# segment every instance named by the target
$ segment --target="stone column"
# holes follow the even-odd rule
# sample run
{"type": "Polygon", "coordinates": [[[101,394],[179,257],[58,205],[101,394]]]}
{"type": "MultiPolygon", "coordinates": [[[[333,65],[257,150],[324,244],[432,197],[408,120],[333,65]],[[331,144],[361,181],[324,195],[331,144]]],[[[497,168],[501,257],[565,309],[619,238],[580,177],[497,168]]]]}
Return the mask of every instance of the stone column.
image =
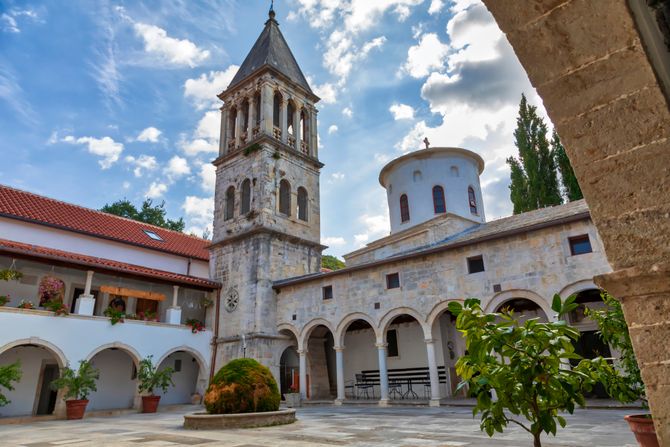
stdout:
{"type": "Polygon", "coordinates": [[[287,128],[288,124],[287,110],[288,102],[283,96],[280,106],[280,113],[281,135],[281,141],[286,144],[288,140],[288,132],[287,128]]]}
{"type": "Polygon", "coordinates": [[[219,156],[224,155],[227,150],[227,134],[226,127],[228,119],[228,110],[225,106],[220,108],[221,114],[220,140],[219,149],[219,156]]]}
{"type": "Polygon", "coordinates": [[[306,369],[307,369],[306,359],[307,351],[305,350],[298,350],[299,358],[299,381],[300,395],[302,400],[307,399],[307,373],[306,369]]]}
{"type": "Polygon", "coordinates": [[[310,114],[310,124],[311,122],[309,133],[310,131],[309,151],[311,156],[318,159],[318,143],[317,120],[317,114],[318,112],[316,108],[314,108],[310,114]]]}
{"type": "Polygon", "coordinates": [[[440,389],[439,376],[436,358],[435,347],[435,339],[427,339],[425,340],[427,352],[429,373],[431,389],[431,395],[430,406],[440,406],[440,389]]]}
{"type": "Polygon", "coordinates": [[[255,95],[252,94],[248,102],[249,107],[248,112],[247,140],[247,141],[251,141],[253,134],[253,129],[255,125],[256,120],[255,113],[255,95]]]}
{"type": "Polygon", "coordinates": [[[94,271],[88,270],[87,274],[84,293],[80,295],[77,299],[75,306],[75,313],[82,315],[93,315],[95,307],[95,297],[91,294],[92,280],[94,271]]]}
{"type": "Polygon", "coordinates": [[[625,317],[644,384],[659,443],[662,447],[670,445],[670,345],[667,341],[670,336],[670,321],[667,317],[670,313],[670,262],[663,265],[657,264],[648,269],[634,267],[595,277],[595,283],[621,301],[625,317]]]}
{"type": "Polygon", "coordinates": [[[237,103],[235,107],[236,107],[235,126],[235,149],[239,148],[241,144],[242,122],[242,117],[241,104],[237,103]]]}
{"type": "Polygon", "coordinates": [[[181,324],[181,308],[179,307],[177,302],[179,290],[179,286],[175,285],[173,288],[173,293],[172,306],[166,310],[166,323],[173,324],[177,325],[181,324]]]}
{"type": "Polygon", "coordinates": [[[297,152],[301,152],[300,141],[300,135],[301,131],[300,126],[300,113],[301,107],[300,103],[295,102],[295,107],[293,115],[293,131],[294,129],[293,135],[295,140],[294,144],[294,148],[297,152]]]}
{"type": "Polygon", "coordinates": [[[381,397],[379,403],[380,406],[387,406],[389,402],[388,381],[387,358],[387,343],[377,343],[376,346],[378,350],[379,373],[380,379],[380,389],[381,397]]]}
{"type": "Polygon", "coordinates": [[[273,113],[274,91],[269,83],[264,83],[261,88],[261,131],[269,135],[273,135],[273,113]]]}
{"type": "Polygon", "coordinates": [[[345,398],[344,371],[343,357],[343,353],[344,347],[337,346],[333,348],[336,352],[336,367],[337,389],[337,398],[335,402],[336,405],[341,405],[345,398]]]}

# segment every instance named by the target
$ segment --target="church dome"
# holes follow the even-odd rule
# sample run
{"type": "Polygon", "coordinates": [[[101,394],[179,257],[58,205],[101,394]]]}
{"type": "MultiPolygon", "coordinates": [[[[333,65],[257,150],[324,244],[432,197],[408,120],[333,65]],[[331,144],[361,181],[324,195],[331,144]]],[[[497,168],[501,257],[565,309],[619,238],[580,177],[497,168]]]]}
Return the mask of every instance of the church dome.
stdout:
{"type": "Polygon", "coordinates": [[[466,149],[451,147],[431,147],[431,148],[414,151],[393,160],[382,169],[379,176],[379,182],[386,189],[392,233],[404,230],[448,212],[476,222],[485,223],[485,218],[479,177],[484,169],[484,161],[478,154],[466,149]]]}

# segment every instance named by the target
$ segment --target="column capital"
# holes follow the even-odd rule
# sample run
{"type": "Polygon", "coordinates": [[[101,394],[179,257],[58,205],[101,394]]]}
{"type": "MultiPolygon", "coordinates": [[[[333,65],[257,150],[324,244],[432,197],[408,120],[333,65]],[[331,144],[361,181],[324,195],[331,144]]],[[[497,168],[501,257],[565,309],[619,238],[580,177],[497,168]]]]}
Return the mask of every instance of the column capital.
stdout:
{"type": "Polygon", "coordinates": [[[308,351],[305,349],[300,349],[296,351],[298,352],[297,353],[301,356],[306,355],[308,351]]]}
{"type": "Polygon", "coordinates": [[[386,349],[388,345],[388,343],[376,343],[375,346],[379,349],[386,349]]]}
{"type": "Polygon", "coordinates": [[[336,352],[340,352],[344,351],[345,347],[343,346],[334,346],[333,348],[336,352]]]}
{"type": "Polygon", "coordinates": [[[432,338],[428,338],[424,339],[424,341],[426,344],[431,344],[435,343],[436,340],[432,338]]]}

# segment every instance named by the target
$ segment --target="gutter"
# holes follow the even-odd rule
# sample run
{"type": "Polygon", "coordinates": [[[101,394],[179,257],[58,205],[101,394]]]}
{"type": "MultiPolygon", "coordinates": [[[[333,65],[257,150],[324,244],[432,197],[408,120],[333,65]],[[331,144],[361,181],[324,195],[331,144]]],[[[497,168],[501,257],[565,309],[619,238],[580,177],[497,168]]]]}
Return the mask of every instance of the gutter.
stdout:
{"type": "Polygon", "coordinates": [[[212,342],[212,356],[210,364],[210,369],[209,380],[210,384],[213,379],[215,372],[215,364],[217,352],[218,344],[219,329],[220,307],[220,303],[221,291],[220,287],[217,291],[216,302],[215,315],[214,334],[212,342]]]}

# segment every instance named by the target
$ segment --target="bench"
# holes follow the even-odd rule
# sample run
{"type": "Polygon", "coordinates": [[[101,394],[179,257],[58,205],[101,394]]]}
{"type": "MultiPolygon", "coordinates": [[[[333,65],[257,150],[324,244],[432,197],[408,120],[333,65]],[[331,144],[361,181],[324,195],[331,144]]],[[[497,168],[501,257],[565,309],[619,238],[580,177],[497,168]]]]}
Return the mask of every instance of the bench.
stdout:
{"type": "MultiPolygon", "coordinates": [[[[429,369],[428,367],[415,367],[413,368],[408,368],[388,369],[388,375],[389,397],[403,399],[419,399],[419,396],[413,388],[417,385],[423,387],[423,398],[430,398],[430,391],[431,387],[429,369]]],[[[364,397],[369,399],[372,391],[372,398],[375,399],[375,386],[380,386],[380,377],[379,370],[364,370],[360,373],[355,375],[356,380],[353,385],[354,397],[358,399],[364,397]]],[[[446,371],[444,366],[439,366],[438,371],[439,383],[447,383],[446,371]]]]}

